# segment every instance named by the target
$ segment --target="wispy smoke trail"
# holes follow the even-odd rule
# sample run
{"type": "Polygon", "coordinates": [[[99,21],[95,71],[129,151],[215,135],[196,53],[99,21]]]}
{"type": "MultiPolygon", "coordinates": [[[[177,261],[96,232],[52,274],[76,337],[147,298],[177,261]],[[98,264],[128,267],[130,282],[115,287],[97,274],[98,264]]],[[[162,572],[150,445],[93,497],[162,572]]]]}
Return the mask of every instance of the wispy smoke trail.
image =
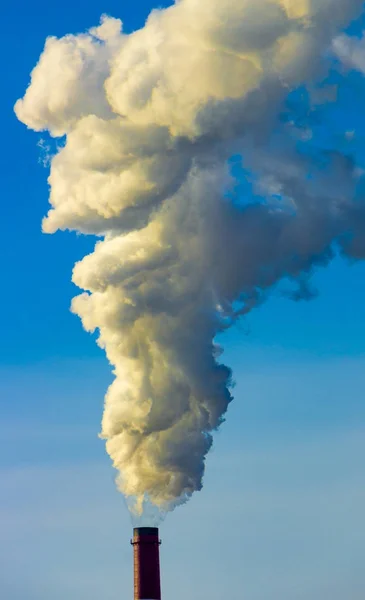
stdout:
{"type": "Polygon", "coordinates": [[[153,11],[143,29],[124,36],[119,20],[103,17],[100,26],[80,35],[48,39],[25,96],[15,106],[17,117],[35,131],[48,130],[53,137],[66,136],[66,142],[52,161],[49,180],[51,209],[43,223],[44,232],[68,229],[101,236],[93,252],[74,267],[73,282],[86,292],[75,298],[71,309],[80,316],[86,331],[100,331],[98,342],[115,368],[115,378],[106,395],[102,429],[108,452],[120,474],[119,487],[140,512],[146,499],[163,510],[171,509],[201,488],[206,455],[212,444],[212,433],[222,422],[230,401],[231,370],[219,363],[220,348],[214,342],[215,336],[260,302],[264,292],[285,276],[299,280],[298,296],[308,294],[301,276],[332,258],[334,241],[347,255],[364,256],[364,212],[356,198],[357,172],[352,162],[335,152],[319,162],[313,153],[297,152],[297,141],[311,134],[288,119],[277,119],[288,93],[300,85],[308,85],[326,71],[323,57],[337,32],[346,25],[363,3],[356,0],[182,0],[169,9],[153,11]],[[229,158],[242,154],[251,179],[251,201],[238,200],[229,158]]]}

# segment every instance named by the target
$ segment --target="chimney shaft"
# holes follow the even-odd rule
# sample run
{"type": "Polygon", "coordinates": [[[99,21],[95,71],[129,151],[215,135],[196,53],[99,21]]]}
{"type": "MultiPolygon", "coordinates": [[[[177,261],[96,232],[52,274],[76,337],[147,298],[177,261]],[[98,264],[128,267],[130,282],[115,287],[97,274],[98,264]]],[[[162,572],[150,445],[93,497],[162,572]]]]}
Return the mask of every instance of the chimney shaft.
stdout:
{"type": "Polygon", "coordinates": [[[161,600],[160,579],[159,546],[160,544],[158,528],[143,527],[134,528],[132,545],[134,549],[134,600],[161,600]]]}

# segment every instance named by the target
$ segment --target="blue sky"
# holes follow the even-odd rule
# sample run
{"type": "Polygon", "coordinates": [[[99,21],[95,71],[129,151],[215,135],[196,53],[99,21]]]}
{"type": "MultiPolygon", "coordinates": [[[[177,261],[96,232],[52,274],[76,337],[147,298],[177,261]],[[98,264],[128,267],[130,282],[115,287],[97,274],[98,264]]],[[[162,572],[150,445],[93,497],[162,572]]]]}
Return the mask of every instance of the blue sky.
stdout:
{"type": "MultiPolygon", "coordinates": [[[[208,462],[204,490],[168,518],[162,528],[163,592],[166,599],[220,600],[228,595],[249,600],[363,599],[365,590],[362,559],[365,536],[363,509],[365,497],[364,461],[365,439],[365,265],[336,260],[327,270],[319,270],[312,279],[320,295],[309,302],[291,302],[278,291],[261,307],[223,337],[225,361],[234,368],[235,398],[208,462]]],[[[154,3],[147,0],[130,3],[91,0],[86,8],[68,0],[60,4],[22,1],[6,7],[1,41],[4,85],[0,101],[2,141],[3,225],[0,241],[2,261],[2,343],[0,347],[1,452],[0,457],[1,492],[0,591],[4,600],[110,600],[131,597],[132,583],[129,516],[113,482],[114,474],[98,434],[104,393],[111,377],[105,357],[68,309],[75,289],[69,280],[73,264],[93,247],[93,240],[72,234],[41,235],[40,222],[47,209],[47,171],[40,165],[39,135],[31,133],[13,116],[12,105],[24,92],[32,68],[36,64],[46,36],[81,31],[97,23],[102,12],[123,18],[127,32],[141,25],[154,3]]],[[[322,147],[328,143],[328,124],[335,133],[356,128],[356,138],[345,147],[363,167],[365,126],[362,108],[365,89],[361,74],[351,73],[335,107],[323,111],[315,140],[322,147]]],[[[351,30],[359,35],[362,25],[359,21],[351,30]]]]}

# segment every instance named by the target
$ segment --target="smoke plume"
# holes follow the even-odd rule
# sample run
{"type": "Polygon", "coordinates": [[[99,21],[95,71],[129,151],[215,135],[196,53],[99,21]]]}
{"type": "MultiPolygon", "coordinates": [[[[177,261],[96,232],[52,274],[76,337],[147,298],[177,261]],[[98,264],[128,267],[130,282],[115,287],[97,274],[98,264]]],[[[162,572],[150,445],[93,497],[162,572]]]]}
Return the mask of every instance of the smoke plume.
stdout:
{"type": "Polygon", "coordinates": [[[98,341],[114,368],[115,379],[106,394],[101,434],[119,475],[118,486],[139,513],[147,500],[161,510],[170,510],[202,487],[205,458],[212,444],[212,433],[221,425],[230,402],[231,371],[219,361],[221,351],[214,338],[264,299],[267,291],[284,277],[299,281],[295,299],[311,295],[304,280],[315,266],[328,264],[337,248],[349,256],[364,257],[365,211],[357,196],[359,173],[352,161],[338,152],[298,152],[298,144],[311,138],[311,125],[301,126],[285,104],[292,91],[325,79],[334,38],[361,9],[361,0],[179,0],[169,9],[152,11],[143,29],[124,35],[121,20],[103,16],[99,26],[79,35],[48,39],[24,97],[15,104],[16,116],[29,127],[64,139],[52,160],[49,179],[51,208],[42,225],[45,233],[66,229],[99,236],[94,252],[75,265],[72,281],[84,291],[72,301],[72,311],[79,315],[86,331],[99,331],[98,341]],[[239,190],[244,180],[251,190],[243,195],[239,190]]]}

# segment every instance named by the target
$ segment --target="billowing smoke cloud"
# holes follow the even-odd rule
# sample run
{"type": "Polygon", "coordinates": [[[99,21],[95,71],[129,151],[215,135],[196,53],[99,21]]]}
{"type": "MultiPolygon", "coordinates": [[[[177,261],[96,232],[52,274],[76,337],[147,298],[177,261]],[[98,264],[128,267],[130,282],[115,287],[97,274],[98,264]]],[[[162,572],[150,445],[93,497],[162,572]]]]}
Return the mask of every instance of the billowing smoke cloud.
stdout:
{"type": "Polygon", "coordinates": [[[351,160],[331,151],[318,160],[316,154],[297,151],[298,140],[311,139],[310,127],[300,128],[294,120],[277,118],[290,91],[325,75],[325,55],[338,31],[346,25],[363,3],[356,0],[182,0],[167,10],[153,10],[144,28],[129,35],[121,33],[121,21],[103,16],[100,26],[80,35],[48,39],[25,96],[15,106],[17,117],[35,131],[48,130],[53,137],[66,136],[66,142],[52,161],[49,180],[51,209],[43,223],[44,232],[68,229],[99,235],[95,250],[74,267],[73,282],[86,291],[74,299],[71,310],[80,316],[86,331],[100,331],[98,342],[114,367],[115,378],[106,395],[102,429],[108,451],[119,474],[119,487],[140,512],[146,500],[164,510],[175,507],[201,488],[206,455],[212,444],[212,433],[222,422],[230,401],[231,370],[219,363],[220,349],[214,341],[217,334],[261,302],[267,290],[284,277],[299,280],[297,297],[308,297],[305,277],[315,265],[325,265],[333,256],[334,242],[345,254],[364,257],[364,211],[356,196],[358,172],[351,160]],[[252,192],[243,199],[237,190],[243,175],[235,177],[230,158],[242,156],[252,192]]]}
{"type": "Polygon", "coordinates": [[[333,48],[335,52],[341,60],[343,64],[347,67],[355,69],[365,74],[365,36],[359,39],[343,34],[336,37],[333,42],[333,48]]]}

